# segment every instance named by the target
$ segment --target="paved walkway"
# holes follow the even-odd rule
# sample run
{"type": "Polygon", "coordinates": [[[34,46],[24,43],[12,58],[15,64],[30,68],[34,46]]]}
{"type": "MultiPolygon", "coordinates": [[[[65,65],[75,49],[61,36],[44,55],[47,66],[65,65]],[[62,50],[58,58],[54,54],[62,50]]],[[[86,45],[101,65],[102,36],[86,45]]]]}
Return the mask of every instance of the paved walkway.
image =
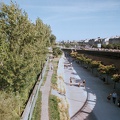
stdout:
{"type": "Polygon", "coordinates": [[[41,87],[42,95],[42,103],[41,116],[41,120],[49,120],[49,110],[48,112],[49,109],[48,108],[49,104],[48,103],[50,90],[51,82],[51,78],[53,73],[53,69],[52,71],[51,68],[52,63],[49,64],[49,69],[45,84],[43,84],[45,85],[41,87]]]}
{"type": "Polygon", "coordinates": [[[70,118],[76,114],[83,106],[87,99],[87,93],[85,87],[78,87],[78,85],[74,85],[78,83],[78,82],[82,82],[81,78],[79,76],[76,71],[75,71],[73,67],[69,67],[64,69],[64,66],[65,62],[69,62],[63,55],[59,61],[59,63],[58,68],[60,72],[61,70],[61,73],[63,76],[65,84],[66,92],[66,97],[68,101],[69,105],[69,114],[70,118]],[[70,82],[70,77],[73,77],[77,80],[72,82],[74,83],[71,87],[70,82]]]}
{"type": "Polygon", "coordinates": [[[114,91],[113,86],[113,84],[109,84],[109,85],[104,84],[104,82],[97,77],[94,76],[91,72],[86,69],[82,67],[78,64],[75,63],[77,62],[73,62],[73,64],[72,64],[77,73],[81,78],[82,80],[85,79],[86,81],[86,88],[88,96],[86,103],[87,103],[78,115],[73,119],[71,120],[119,120],[120,118],[120,109],[117,105],[117,101],[116,104],[113,104],[112,99],[109,103],[106,98],[108,94],[113,92],[114,91]]]}
{"type": "MultiPolygon", "coordinates": [[[[107,102],[106,97],[108,94],[112,92],[112,89],[110,85],[108,86],[103,83],[99,78],[93,76],[93,74],[92,74],[85,69],[81,67],[77,64],[74,61],[73,63],[73,67],[64,69],[64,63],[66,60],[64,56],[59,61],[60,63],[57,70],[62,71],[61,74],[61,76],[62,74],[64,79],[66,90],[66,97],[68,101],[69,105],[69,112],[70,118],[73,116],[84,106],[85,102],[87,102],[87,105],[85,109],[82,109],[82,113],[84,114],[81,114],[74,119],[75,120],[84,120],[82,119],[90,120],[119,120],[120,116],[120,108],[119,108],[111,102],[109,103],[107,102]],[[86,81],[86,88],[84,87],[79,87],[75,85],[70,86],[70,77],[73,77],[79,80],[81,80],[85,79],[86,81]],[[82,115],[82,118],[81,117],[82,115]]],[[[51,78],[53,71],[51,70],[49,70],[47,78],[45,84],[41,89],[42,93],[42,107],[41,120],[49,120],[48,103],[48,99],[50,90],[51,78]]],[[[51,66],[51,65],[52,64],[48,65],[51,66]]]]}

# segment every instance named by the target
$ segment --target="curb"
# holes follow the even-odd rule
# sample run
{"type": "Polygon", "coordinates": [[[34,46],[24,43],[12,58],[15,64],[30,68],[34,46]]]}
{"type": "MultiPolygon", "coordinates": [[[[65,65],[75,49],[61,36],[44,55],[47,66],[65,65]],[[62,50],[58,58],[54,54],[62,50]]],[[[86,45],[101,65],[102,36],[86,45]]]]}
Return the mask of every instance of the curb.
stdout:
{"type": "MultiPolygon", "coordinates": [[[[88,99],[88,93],[87,90],[86,90],[87,96],[85,101],[82,107],[70,118],[71,119],[75,116],[82,110],[86,103],[87,103],[87,99],[88,99]]],[[[85,88],[86,89],[86,88],[85,88]]]]}

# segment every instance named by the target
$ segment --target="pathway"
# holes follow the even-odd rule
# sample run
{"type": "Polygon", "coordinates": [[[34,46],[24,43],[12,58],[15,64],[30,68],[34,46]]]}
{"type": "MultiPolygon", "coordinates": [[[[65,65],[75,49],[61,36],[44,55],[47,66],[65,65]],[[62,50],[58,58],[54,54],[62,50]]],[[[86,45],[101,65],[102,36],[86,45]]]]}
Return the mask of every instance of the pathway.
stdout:
{"type": "Polygon", "coordinates": [[[49,120],[49,106],[48,108],[49,104],[48,103],[49,99],[49,95],[51,83],[51,79],[53,72],[53,70],[51,70],[52,63],[49,64],[49,69],[45,84],[43,84],[45,85],[41,87],[42,95],[42,102],[41,115],[41,120],[49,120]]]}

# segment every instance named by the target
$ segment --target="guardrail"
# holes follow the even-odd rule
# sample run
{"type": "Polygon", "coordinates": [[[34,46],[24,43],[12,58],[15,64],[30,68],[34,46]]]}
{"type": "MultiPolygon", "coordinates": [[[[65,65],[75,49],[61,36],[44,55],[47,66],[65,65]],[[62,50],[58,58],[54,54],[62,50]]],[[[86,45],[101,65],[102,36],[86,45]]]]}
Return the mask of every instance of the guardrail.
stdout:
{"type": "Polygon", "coordinates": [[[42,72],[39,77],[37,82],[36,83],[34,88],[27,103],[22,115],[20,120],[31,120],[32,115],[36,101],[38,96],[38,92],[43,81],[43,77],[45,74],[46,69],[48,62],[48,60],[47,60],[42,70],[42,72]]]}

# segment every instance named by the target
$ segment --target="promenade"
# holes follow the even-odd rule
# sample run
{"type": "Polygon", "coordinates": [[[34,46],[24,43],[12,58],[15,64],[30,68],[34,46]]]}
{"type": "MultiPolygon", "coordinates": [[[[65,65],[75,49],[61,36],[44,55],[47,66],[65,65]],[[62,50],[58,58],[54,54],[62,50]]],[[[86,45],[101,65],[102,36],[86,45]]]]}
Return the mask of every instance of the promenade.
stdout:
{"type": "MultiPolygon", "coordinates": [[[[71,119],[72,120],[119,120],[120,118],[120,109],[117,105],[117,103],[115,104],[114,105],[112,101],[108,102],[106,98],[108,94],[113,92],[114,91],[111,85],[107,85],[103,83],[104,82],[97,77],[96,77],[90,72],[83,68],[78,64],[75,61],[71,61],[71,59],[66,58],[63,56],[59,59],[58,70],[63,75],[66,91],[65,97],[66,97],[69,104],[69,115],[71,119]],[[80,82],[85,79],[86,81],[86,86],[84,87],[83,88],[82,83],[80,87],[79,87],[76,83],[80,82]],[[64,68],[65,61],[70,63],[72,62],[72,66],[67,68],[64,68]],[[75,78],[75,82],[73,79],[73,83],[71,86],[70,83],[70,77],[75,78]]],[[[41,88],[42,94],[42,109],[41,120],[49,120],[48,107],[48,99],[50,88],[52,72],[54,71],[50,70],[49,69],[45,85],[41,88]]],[[[51,66],[51,65],[52,64],[48,65],[51,66]]]]}

